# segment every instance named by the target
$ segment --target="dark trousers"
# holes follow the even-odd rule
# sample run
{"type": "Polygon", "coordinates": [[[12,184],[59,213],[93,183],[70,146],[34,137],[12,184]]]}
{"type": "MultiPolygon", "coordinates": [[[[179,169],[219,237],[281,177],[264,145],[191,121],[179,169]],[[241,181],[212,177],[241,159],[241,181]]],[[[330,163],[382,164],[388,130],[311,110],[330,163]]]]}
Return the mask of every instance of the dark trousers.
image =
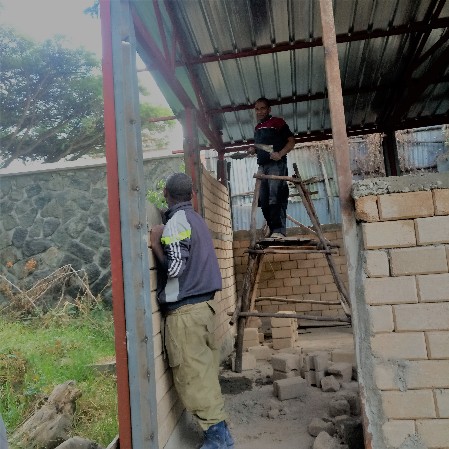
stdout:
{"type": "MultiPolygon", "coordinates": [[[[265,219],[270,229],[271,233],[280,233],[286,236],[286,216],[289,192],[287,181],[262,179],[259,196],[259,205],[261,208],[265,219]]],[[[259,173],[267,175],[288,176],[287,164],[282,161],[274,161],[269,163],[259,166],[259,173]]]]}

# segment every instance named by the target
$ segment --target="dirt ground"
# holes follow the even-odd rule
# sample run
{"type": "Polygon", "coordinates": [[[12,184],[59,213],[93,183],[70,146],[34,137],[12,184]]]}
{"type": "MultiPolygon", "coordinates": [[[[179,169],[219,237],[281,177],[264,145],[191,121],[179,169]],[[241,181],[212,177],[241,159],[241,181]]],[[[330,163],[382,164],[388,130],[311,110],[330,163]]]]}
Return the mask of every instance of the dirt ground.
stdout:
{"type": "MultiPolygon", "coordinates": [[[[325,393],[319,388],[312,386],[307,389],[307,393],[302,398],[280,401],[273,394],[272,376],[273,372],[270,362],[259,360],[255,369],[234,373],[228,365],[221,367],[220,378],[226,409],[229,415],[229,425],[235,441],[235,449],[311,449],[314,439],[307,431],[307,427],[313,418],[327,417],[328,403],[335,393],[325,393]]],[[[321,350],[330,351],[337,349],[351,350],[353,346],[352,328],[346,326],[330,328],[305,328],[301,329],[296,346],[302,348],[304,352],[321,350]]],[[[181,440],[172,439],[164,449],[189,449],[197,448],[201,445],[202,435],[192,433],[193,422],[187,417],[181,440]]],[[[272,350],[272,355],[280,352],[272,350]]],[[[270,344],[269,340],[263,344],[270,344]]]]}
{"type": "MultiPolygon", "coordinates": [[[[313,386],[308,389],[306,395],[297,399],[279,401],[273,394],[273,387],[271,378],[272,372],[271,364],[266,361],[257,361],[256,369],[235,373],[228,369],[223,368],[221,372],[221,382],[230,424],[231,430],[236,442],[235,449],[311,449],[314,439],[308,434],[307,427],[313,418],[321,418],[327,416],[328,402],[335,393],[325,393],[313,386]]],[[[344,349],[353,349],[353,338],[351,328],[345,326],[334,328],[307,328],[300,333],[297,345],[305,351],[344,349]]],[[[279,352],[273,350],[273,354],[279,352]]]]}

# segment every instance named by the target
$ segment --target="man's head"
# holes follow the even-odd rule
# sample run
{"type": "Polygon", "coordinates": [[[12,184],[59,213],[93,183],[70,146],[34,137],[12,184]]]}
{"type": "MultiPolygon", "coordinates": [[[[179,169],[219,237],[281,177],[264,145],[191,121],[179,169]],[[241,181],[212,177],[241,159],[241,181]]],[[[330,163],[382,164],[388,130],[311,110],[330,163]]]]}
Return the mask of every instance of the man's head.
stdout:
{"type": "Polygon", "coordinates": [[[270,103],[268,99],[262,97],[255,101],[255,111],[256,117],[258,121],[265,120],[263,119],[267,118],[271,111],[270,103]]]}
{"type": "Polygon", "coordinates": [[[169,206],[182,202],[186,202],[191,200],[192,196],[192,190],[193,186],[192,181],[190,177],[184,173],[174,173],[167,178],[166,183],[164,190],[164,195],[167,200],[169,206]]]}

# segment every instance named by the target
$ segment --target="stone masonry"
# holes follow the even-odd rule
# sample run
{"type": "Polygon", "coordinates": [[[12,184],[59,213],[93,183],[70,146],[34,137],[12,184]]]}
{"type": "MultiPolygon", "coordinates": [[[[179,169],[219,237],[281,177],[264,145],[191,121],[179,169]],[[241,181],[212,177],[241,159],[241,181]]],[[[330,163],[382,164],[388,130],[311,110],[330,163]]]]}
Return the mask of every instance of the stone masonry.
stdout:
{"type": "MultiPolygon", "coordinates": [[[[0,182],[0,274],[4,275],[9,281],[25,290],[60,267],[69,264],[76,270],[82,269],[87,273],[91,290],[95,295],[101,293],[106,300],[111,299],[110,278],[109,219],[108,214],[106,172],[105,162],[101,162],[91,165],[77,166],[69,165],[62,169],[41,169],[35,172],[1,175],[0,182]]],[[[148,188],[155,188],[156,182],[171,173],[179,170],[183,159],[179,155],[157,159],[144,160],[144,172],[148,188]]],[[[76,296],[78,289],[68,287],[64,292],[70,296],[76,296]]],[[[5,299],[0,288],[0,302],[5,299]]],[[[60,289],[56,294],[59,300],[60,289]]]]}
{"type": "MultiPolygon", "coordinates": [[[[367,391],[366,408],[371,409],[376,403],[381,407],[368,424],[372,440],[372,447],[449,448],[449,173],[420,176],[381,179],[370,191],[365,191],[368,181],[355,186],[356,217],[360,222],[364,253],[364,292],[370,327],[371,354],[363,355],[373,368],[373,383],[378,392],[367,391]]],[[[362,372],[367,363],[362,363],[362,372]]]]}

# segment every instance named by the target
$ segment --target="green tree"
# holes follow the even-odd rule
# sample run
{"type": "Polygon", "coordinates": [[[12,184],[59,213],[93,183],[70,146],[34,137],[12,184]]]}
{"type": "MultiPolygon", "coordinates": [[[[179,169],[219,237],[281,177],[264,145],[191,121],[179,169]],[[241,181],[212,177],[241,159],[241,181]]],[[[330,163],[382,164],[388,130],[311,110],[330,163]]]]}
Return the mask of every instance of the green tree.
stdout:
{"type": "MultiPolygon", "coordinates": [[[[65,49],[61,38],[56,38],[40,43],[36,43],[17,34],[13,29],[3,28],[0,32],[0,167],[7,167],[13,160],[55,162],[63,158],[74,160],[86,154],[102,154],[104,150],[104,133],[102,83],[98,61],[93,54],[83,49],[65,49]]],[[[146,104],[141,104],[142,129],[148,129],[146,145],[156,149],[165,146],[169,138],[164,133],[174,125],[174,121],[150,123],[148,118],[172,115],[168,108],[146,104]]]]}
{"type": "Polygon", "coordinates": [[[99,64],[94,55],[82,49],[71,50],[63,47],[61,39],[57,38],[40,43],[36,43],[17,34],[13,29],[3,28],[0,32],[0,149],[1,166],[6,167],[14,160],[41,160],[45,162],[54,162],[69,155],[73,160],[84,154],[101,151],[104,145],[102,87],[101,77],[94,72],[99,69],[99,64]]]}

